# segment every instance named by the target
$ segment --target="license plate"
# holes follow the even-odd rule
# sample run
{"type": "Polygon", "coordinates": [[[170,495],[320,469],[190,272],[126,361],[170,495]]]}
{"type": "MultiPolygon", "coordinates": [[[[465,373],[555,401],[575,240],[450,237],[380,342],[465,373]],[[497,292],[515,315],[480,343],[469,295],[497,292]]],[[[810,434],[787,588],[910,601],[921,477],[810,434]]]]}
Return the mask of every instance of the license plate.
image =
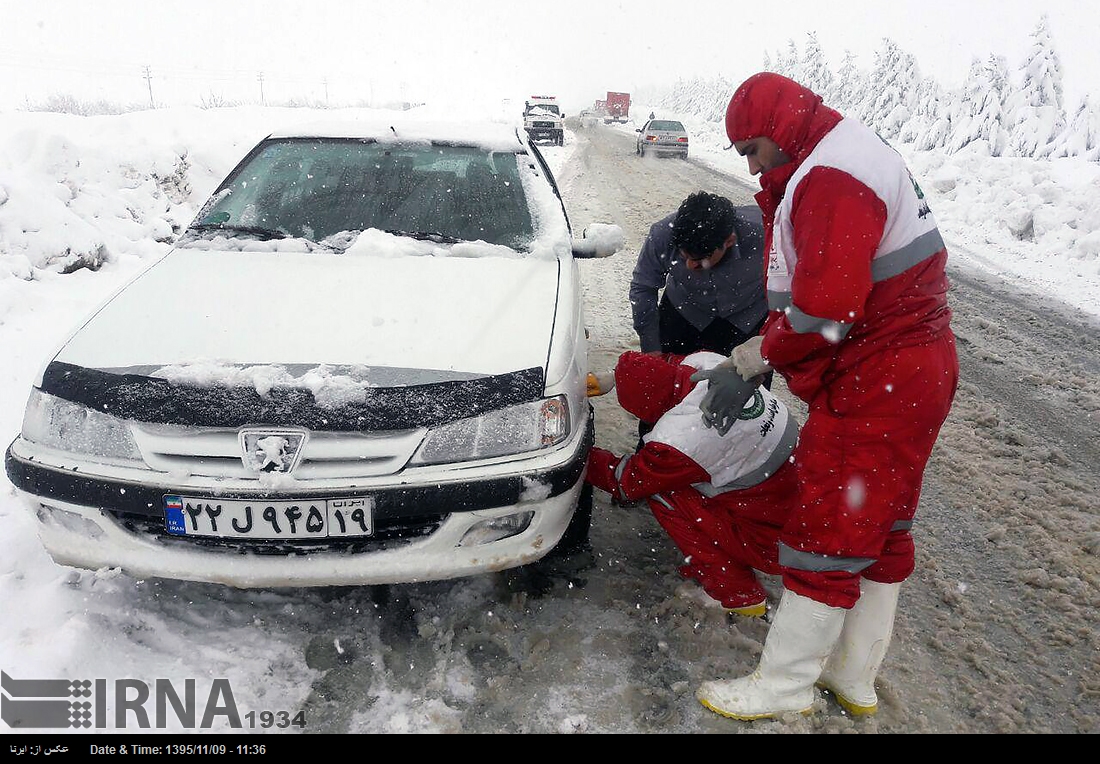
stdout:
{"type": "Polygon", "coordinates": [[[370,497],[289,501],[276,501],[221,499],[167,495],[165,499],[165,525],[168,533],[176,535],[268,539],[290,539],[365,536],[373,535],[373,503],[370,497]]]}

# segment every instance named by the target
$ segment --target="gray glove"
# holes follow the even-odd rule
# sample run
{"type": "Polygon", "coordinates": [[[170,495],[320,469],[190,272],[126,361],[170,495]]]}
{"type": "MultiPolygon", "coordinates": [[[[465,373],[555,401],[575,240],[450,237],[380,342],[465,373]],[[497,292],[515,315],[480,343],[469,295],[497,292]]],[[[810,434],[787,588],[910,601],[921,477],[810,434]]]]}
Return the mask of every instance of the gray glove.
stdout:
{"type": "Polygon", "coordinates": [[[696,382],[708,381],[708,390],[700,404],[704,425],[709,428],[715,428],[720,435],[725,435],[737,420],[747,403],[753,396],[757,388],[756,381],[746,381],[735,367],[721,364],[709,370],[701,370],[694,373],[690,379],[696,382]]]}
{"type": "Polygon", "coordinates": [[[734,348],[729,361],[746,380],[752,380],[772,370],[771,366],[762,356],[762,348],[763,336],[757,335],[734,348]]]}

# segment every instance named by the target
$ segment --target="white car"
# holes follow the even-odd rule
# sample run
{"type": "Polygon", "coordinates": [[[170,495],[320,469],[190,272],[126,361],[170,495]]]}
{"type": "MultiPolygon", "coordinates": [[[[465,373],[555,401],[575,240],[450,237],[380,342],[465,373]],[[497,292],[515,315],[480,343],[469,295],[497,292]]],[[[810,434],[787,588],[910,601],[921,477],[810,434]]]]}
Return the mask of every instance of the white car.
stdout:
{"type": "Polygon", "coordinates": [[[560,544],[581,545],[587,538],[592,500],[582,481],[594,425],[586,395],[587,343],[576,257],[609,256],[623,244],[617,226],[592,226],[590,236],[574,239],[551,171],[521,128],[487,125],[408,124],[371,127],[346,124],[268,136],[226,178],[173,248],[98,308],[45,365],[32,391],[21,431],[6,453],[7,474],[35,515],[42,544],[62,565],[247,587],[376,584],[452,578],[532,563],[560,544]]]}

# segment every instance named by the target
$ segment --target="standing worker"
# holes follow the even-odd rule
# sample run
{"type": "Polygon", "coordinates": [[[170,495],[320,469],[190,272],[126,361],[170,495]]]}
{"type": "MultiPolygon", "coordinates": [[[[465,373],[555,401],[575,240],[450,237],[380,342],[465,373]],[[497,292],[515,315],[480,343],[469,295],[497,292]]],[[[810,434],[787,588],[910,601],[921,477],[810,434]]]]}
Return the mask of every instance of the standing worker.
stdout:
{"type": "MultiPolygon", "coordinates": [[[[685,355],[702,349],[728,356],[734,348],[759,332],[768,313],[764,290],[764,235],[759,208],[752,206],[737,207],[725,197],[701,191],[684,198],[677,211],[653,224],[639,254],[629,289],[634,324],[642,352],[685,355]]],[[[639,424],[640,435],[648,431],[645,423],[639,424]]],[[[771,375],[766,375],[764,386],[770,388],[771,375]]]]}
{"type": "Polygon", "coordinates": [[[737,347],[725,364],[695,376],[710,382],[702,407],[704,423],[721,431],[730,426],[739,382],[776,369],[810,409],[794,454],[800,495],[779,537],[779,560],[786,590],[773,619],[757,669],[748,677],[703,683],[696,694],[704,706],[722,715],[746,720],[811,710],[817,683],[853,714],[871,714],[878,708],[874,682],[891,639],[900,585],[914,570],[914,545],[910,533],[926,464],[955,394],[959,370],[947,299],[946,250],[927,201],[899,154],[865,126],[824,105],[820,96],[783,76],[765,72],[748,78],[735,92],[726,111],[726,134],[764,189],[756,197],[764,216],[768,256],[766,283],[770,313],[762,334],[737,347]]]}

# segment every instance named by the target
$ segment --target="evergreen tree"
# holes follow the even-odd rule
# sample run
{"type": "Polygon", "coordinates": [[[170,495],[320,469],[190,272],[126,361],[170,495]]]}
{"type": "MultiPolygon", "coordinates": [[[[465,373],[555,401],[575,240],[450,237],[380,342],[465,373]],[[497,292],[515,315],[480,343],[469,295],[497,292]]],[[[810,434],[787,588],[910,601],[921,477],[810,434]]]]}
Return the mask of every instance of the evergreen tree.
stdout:
{"type": "Polygon", "coordinates": [[[980,131],[981,120],[978,115],[987,101],[986,97],[989,87],[986,67],[979,59],[974,58],[961,92],[955,102],[951,128],[945,148],[950,153],[954,153],[981,138],[980,131]]]}
{"type": "Polygon", "coordinates": [[[814,32],[808,33],[801,64],[801,84],[818,94],[825,97],[832,87],[833,76],[828,66],[814,32]]]}
{"type": "Polygon", "coordinates": [[[902,50],[890,39],[884,38],[882,47],[876,54],[867,99],[861,112],[861,119],[886,139],[897,137],[901,132],[903,126],[910,118],[917,84],[921,80],[915,57],[902,50]]]}
{"type": "Polygon", "coordinates": [[[1065,129],[1065,114],[1064,109],[1061,66],[1048,27],[1048,17],[1044,14],[1032,35],[1032,45],[1021,71],[1021,87],[1014,104],[1010,142],[1011,152],[1018,156],[1037,156],[1045,146],[1065,129]]]}
{"type": "Polygon", "coordinates": [[[932,78],[927,78],[918,83],[914,96],[912,112],[908,121],[903,125],[898,137],[900,141],[913,144],[918,150],[927,150],[943,147],[950,132],[951,123],[947,96],[938,82],[932,78]]]}
{"type": "Polygon", "coordinates": [[[786,52],[777,54],[776,61],[776,72],[800,83],[800,56],[796,45],[793,39],[789,39],[786,52]]]}
{"type": "Polygon", "coordinates": [[[1061,133],[1043,149],[1040,155],[1051,158],[1070,157],[1079,157],[1093,161],[1100,161],[1100,111],[1093,107],[1089,96],[1085,95],[1066,129],[1061,133]]]}
{"type": "Polygon", "coordinates": [[[858,114],[863,94],[866,88],[866,78],[864,73],[858,69],[854,55],[850,50],[846,50],[845,55],[837,74],[833,79],[831,87],[826,95],[826,102],[834,108],[843,113],[849,113],[854,116],[858,114]]]}
{"type": "Polygon", "coordinates": [[[984,67],[984,75],[985,91],[977,94],[977,105],[974,117],[977,138],[985,140],[989,146],[991,156],[1002,156],[1008,148],[1009,128],[1007,123],[1006,104],[1012,97],[1011,84],[1006,63],[1003,57],[992,54],[987,58],[984,67]]]}

